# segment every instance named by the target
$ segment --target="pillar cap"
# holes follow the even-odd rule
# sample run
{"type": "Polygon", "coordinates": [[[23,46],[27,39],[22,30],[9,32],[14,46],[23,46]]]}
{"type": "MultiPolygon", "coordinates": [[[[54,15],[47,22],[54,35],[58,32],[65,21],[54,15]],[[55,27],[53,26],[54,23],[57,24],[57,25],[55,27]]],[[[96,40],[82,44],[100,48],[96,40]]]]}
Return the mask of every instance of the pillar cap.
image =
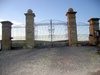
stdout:
{"type": "Polygon", "coordinates": [[[66,16],[69,14],[76,14],[78,12],[74,11],[74,9],[73,8],[69,8],[67,14],[66,12],[66,16]]]}
{"type": "Polygon", "coordinates": [[[27,11],[28,12],[24,14],[27,16],[28,15],[33,15],[35,18],[35,13],[33,13],[32,9],[28,9],[27,11]]]}
{"type": "Polygon", "coordinates": [[[12,25],[13,23],[9,21],[3,21],[0,23],[5,24],[3,23],[8,23],[12,25]]]}
{"type": "Polygon", "coordinates": [[[27,12],[28,13],[33,13],[32,9],[28,9],[27,12]]]}
{"type": "Polygon", "coordinates": [[[100,20],[100,18],[92,18],[88,20],[88,22],[92,21],[96,21],[100,20]]]}
{"type": "Polygon", "coordinates": [[[73,8],[69,8],[68,11],[69,12],[74,12],[73,8]]]}

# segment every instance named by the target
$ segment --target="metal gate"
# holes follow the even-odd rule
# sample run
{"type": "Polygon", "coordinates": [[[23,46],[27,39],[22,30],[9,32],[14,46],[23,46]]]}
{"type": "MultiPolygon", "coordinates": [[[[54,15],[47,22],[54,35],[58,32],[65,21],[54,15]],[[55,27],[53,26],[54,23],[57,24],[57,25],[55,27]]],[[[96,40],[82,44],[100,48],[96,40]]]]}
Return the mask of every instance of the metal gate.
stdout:
{"type": "Polygon", "coordinates": [[[64,46],[68,44],[68,35],[67,31],[68,33],[67,28],[67,23],[62,21],[56,20],[45,20],[38,23],[35,23],[35,46],[38,47],[36,46],[41,47],[49,47],[47,46],[53,47],[58,46],[56,47],[60,46],[64,46]]]}

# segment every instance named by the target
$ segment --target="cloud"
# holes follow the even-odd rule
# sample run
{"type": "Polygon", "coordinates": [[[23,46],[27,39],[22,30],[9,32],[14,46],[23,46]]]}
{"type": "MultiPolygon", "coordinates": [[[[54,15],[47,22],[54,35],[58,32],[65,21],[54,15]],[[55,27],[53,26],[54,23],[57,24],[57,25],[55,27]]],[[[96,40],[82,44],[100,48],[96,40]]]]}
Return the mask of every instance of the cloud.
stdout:
{"type": "Polygon", "coordinates": [[[4,19],[0,19],[0,22],[5,21],[4,19]]]}
{"type": "Polygon", "coordinates": [[[12,21],[13,25],[24,25],[24,24],[16,21],[12,21]]]}
{"type": "MultiPolygon", "coordinates": [[[[20,22],[14,21],[10,21],[14,24],[12,25],[26,25],[20,22]]],[[[9,20],[3,19],[0,18],[0,22],[4,21],[8,21],[9,20]]]]}

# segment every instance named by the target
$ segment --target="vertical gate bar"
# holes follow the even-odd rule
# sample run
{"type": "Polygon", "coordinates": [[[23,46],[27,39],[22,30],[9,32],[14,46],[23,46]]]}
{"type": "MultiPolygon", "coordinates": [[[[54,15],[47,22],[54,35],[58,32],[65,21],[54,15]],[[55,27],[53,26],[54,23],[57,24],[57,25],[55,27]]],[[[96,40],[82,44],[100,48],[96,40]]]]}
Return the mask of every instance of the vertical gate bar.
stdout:
{"type": "Polygon", "coordinates": [[[51,45],[52,43],[52,20],[50,20],[50,24],[51,36],[50,34],[51,38],[51,45]]]}

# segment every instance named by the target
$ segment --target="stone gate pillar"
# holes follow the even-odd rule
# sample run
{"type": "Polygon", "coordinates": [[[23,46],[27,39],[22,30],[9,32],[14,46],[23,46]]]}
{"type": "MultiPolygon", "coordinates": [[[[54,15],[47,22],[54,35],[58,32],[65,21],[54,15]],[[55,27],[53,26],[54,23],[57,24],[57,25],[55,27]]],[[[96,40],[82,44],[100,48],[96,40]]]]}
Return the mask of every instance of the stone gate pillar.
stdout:
{"type": "Polygon", "coordinates": [[[96,45],[96,40],[97,42],[96,37],[96,31],[99,30],[99,18],[92,18],[89,20],[88,21],[90,25],[89,31],[90,29],[89,41],[90,45],[96,45]]]}
{"type": "Polygon", "coordinates": [[[12,45],[11,42],[11,27],[12,23],[9,21],[5,21],[1,22],[2,24],[2,47],[1,45],[2,50],[10,50],[12,45]]]}
{"type": "Polygon", "coordinates": [[[67,21],[68,25],[68,36],[69,46],[77,46],[77,34],[76,21],[76,15],[74,15],[78,12],[76,12],[71,8],[69,8],[67,13],[66,14],[68,22],[67,21]]]}
{"type": "Polygon", "coordinates": [[[27,12],[26,14],[25,12],[26,20],[26,48],[29,49],[33,49],[35,45],[34,42],[34,19],[35,15],[31,9],[30,8],[27,12]]]}

